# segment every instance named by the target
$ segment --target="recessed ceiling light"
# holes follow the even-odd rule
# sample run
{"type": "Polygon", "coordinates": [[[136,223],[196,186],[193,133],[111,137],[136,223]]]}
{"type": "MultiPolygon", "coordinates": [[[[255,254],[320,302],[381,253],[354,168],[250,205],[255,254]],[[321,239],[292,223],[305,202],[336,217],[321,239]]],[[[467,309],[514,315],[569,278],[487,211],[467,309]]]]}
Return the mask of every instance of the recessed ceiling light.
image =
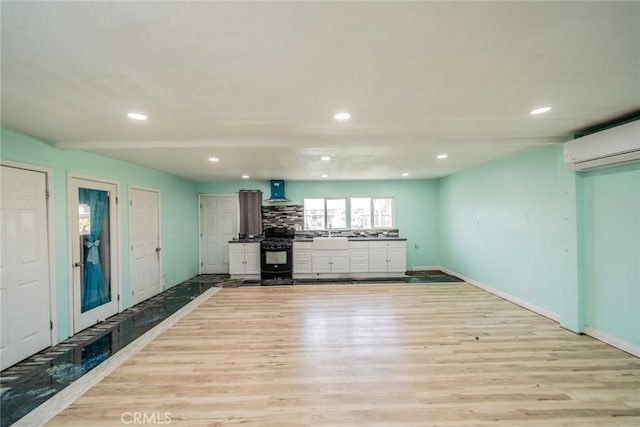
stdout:
{"type": "Polygon", "coordinates": [[[248,175],[242,175],[242,179],[248,179],[251,177],[248,175]]]}
{"type": "Polygon", "coordinates": [[[131,112],[127,114],[128,117],[134,120],[143,121],[147,120],[147,116],[145,114],[133,112],[131,112]]]}
{"type": "Polygon", "coordinates": [[[331,159],[331,157],[329,156],[324,156],[320,157],[320,160],[325,161],[330,161],[331,159]]]}
{"type": "Polygon", "coordinates": [[[407,172],[403,173],[402,172],[401,176],[405,177],[409,176],[409,173],[405,173],[407,172]]]}
{"type": "Polygon", "coordinates": [[[215,157],[211,157],[207,159],[211,162],[218,162],[219,160],[219,158],[215,157]]]}
{"type": "Polygon", "coordinates": [[[341,121],[345,121],[350,119],[351,118],[351,114],[347,112],[339,112],[334,115],[335,120],[341,121]]]}
{"type": "Polygon", "coordinates": [[[542,106],[544,107],[539,107],[534,109],[529,112],[529,114],[534,115],[542,114],[547,112],[551,110],[551,107],[549,106],[542,106]]]}
{"type": "Polygon", "coordinates": [[[448,156],[449,155],[442,153],[444,154],[441,154],[437,155],[437,159],[438,159],[442,160],[447,158],[448,156]]]}
{"type": "Polygon", "coordinates": [[[328,175],[327,174],[323,174],[322,173],[321,178],[328,178],[328,175]]]}

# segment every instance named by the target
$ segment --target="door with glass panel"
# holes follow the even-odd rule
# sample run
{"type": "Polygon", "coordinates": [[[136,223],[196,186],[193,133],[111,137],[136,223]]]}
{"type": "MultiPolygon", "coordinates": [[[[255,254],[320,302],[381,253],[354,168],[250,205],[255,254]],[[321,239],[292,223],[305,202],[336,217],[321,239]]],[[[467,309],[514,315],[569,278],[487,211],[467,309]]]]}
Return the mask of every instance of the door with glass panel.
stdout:
{"type": "Polygon", "coordinates": [[[117,184],[78,178],[69,178],[71,260],[73,275],[74,332],[78,332],[103,320],[118,312],[119,288],[118,284],[117,203],[117,184]]]}

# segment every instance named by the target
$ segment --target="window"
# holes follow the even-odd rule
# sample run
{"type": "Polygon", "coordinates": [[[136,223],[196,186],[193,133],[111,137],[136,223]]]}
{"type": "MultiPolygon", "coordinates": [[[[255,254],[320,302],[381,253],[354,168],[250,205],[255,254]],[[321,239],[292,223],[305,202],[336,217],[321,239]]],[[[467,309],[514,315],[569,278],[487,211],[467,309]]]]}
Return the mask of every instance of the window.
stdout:
{"type": "Polygon", "coordinates": [[[348,207],[346,199],[340,198],[316,198],[314,199],[304,199],[304,217],[305,229],[310,230],[338,229],[350,228],[355,229],[390,228],[395,227],[394,212],[394,198],[351,198],[348,207]],[[350,221],[347,220],[347,210],[350,210],[350,221]]]}
{"type": "Polygon", "coordinates": [[[91,218],[90,205],[86,204],[79,204],[79,235],[83,236],[84,235],[89,235],[91,227],[91,218]]]}
{"type": "Polygon", "coordinates": [[[304,199],[304,219],[305,229],[312,230],[320,230],[325,229],[325,199],[304,199]]]}
{"type": "Polygon", "coordinates": [[[304,213],[305,229],[312,230],[321,230],[330,228],[334,229],[347,228],[346,213],[346,199],[327,199],[320,198],[316,199],[304,199],[304,213]]]}
{"type": "Polygon", "coordinates": [[[371,198],[351,198],[351,228],[356,229],[371,229],[371,198]]]}
{"type": "Polygon", "coordinates": [[[326,220],[328,228],[337,229],[343,228],[341,229],[347,228],[346,213],[346,199],[326,199],[326,220]]]}
{"type": "Polygon", "coordinates": [[[394,226],[393,198],[373,198],[373,228],[389,228],[394,226]]]}
{"type": "Polygon", "coordinates": [[[356,229],[383,228],[390,228],[394,227],[394,198],[351,198],[351,228],[356,229]]]}

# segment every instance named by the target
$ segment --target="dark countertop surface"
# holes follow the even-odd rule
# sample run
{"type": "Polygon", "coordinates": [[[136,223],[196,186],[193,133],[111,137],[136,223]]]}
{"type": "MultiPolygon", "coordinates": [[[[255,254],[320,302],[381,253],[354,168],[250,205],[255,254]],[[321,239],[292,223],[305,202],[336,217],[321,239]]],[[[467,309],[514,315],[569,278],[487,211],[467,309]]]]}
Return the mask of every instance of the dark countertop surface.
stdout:
{"type": "MultiPolygon", "coordinates": [[[[346,237],[350,241],[406,241],[406,238],[396,237],[392,237],[386,236],[388,237],[346,237]]],[[[258,243],[265,238],[259,237],[261,238],[245,239],[238,239],[230,240],[229,243],[258,243]]],[[[298,237],[294,239],[294,242],[313,242],[313,238],[309,237],[298,237]]],[[[333,236],[336,237],[342,237],[340,236],[333,236]]]]}
{"type": "Polygon", "coordinates": [[[386,237],[348,237],[349,242],[350,241],[404,241],[408,240],[405,238],[384,236],[386,237]]]}
{"type": "MultiPolygon", "coordinates": [[[[390,237],[346,237],[350,241],[406,241],[406,238],[396,237],[390,237]]],[[[313,242],[313,238],[308,238],[295,238],[293,242],[313,242]]],[[[342,237],[340,236],[333,236],[336,237],[342,237]]]]}

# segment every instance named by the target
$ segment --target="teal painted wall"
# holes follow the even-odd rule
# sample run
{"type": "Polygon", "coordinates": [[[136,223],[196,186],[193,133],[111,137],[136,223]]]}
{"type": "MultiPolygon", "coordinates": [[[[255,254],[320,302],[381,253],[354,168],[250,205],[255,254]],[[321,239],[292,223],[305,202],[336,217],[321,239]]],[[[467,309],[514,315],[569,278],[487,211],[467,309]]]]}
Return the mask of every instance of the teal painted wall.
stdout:
{"type": "MultiPolygon", "coordinates": [[[[119,200],[128,201],[128,186],[133,185],[159,189],[161,196],[161,221],[163,289],[168,288],[198,274],[198,219],[196,183],[163,173],[116,160],[84,152],[59,150],[44,141],[3,128],[0,131],[0,159],[52,168],[54,178],[53,200],[54,218],[54,235],[56,282],[57,323],[59,339],[64,339],[72,333],[69,318],[71,303],[69,269],[67,208],[67,173],[74,173],[105,178],[119,182],[119,200]]],[[[129,243],[129,215],[127,202],[121,202],[119,206],[121,257],[122,300],[124,309],[130,306],[130,280],[129,243]]]]}
{"type": "MultiPolygon", "coordinates": [[[[562,161],[562,145],[551,145],[536,148],[438,180],[338,181],[286,181],[286,194],[293,204],[302,204],[304,197],[394,197],[396,205],[396,226],[407,240],[407,267],[440,265],[486,285],[559,315],[562,326],[578,332],[586,325],[637,346],[640,342],[640,168],[637,164],[577,174],[568,171],[562,161]]],[[[242,189],[261,189],[265,199],[269,197],[269,182],[196,183],[116,160],[77,151],[60,151],[43,141],[1,128],[0,157],[7,160],[48,167],[54,170],[54,234],[59,338],[66,338],[70,332],[68,321],[70,308],[67,235],[67,173],[72,172],[111,179],[120,182],[120,200],[128,200],[128,184],[156,188],[161,191],[163,258],[163,287],[168,288],[198,273],[198,229],[197,194],[230,194],[242,189]]],[[[124,307],[129,304],[128,229],[128,206],[120,204],[122,259],[121,271],[124,307]]]]}
{"type": "Polygon", "coordinates": [[[521,299],[540,308],[558,314],[563,325],[575,331],[579,330],[579,315],[577,277],[577,238],[575,202],[576,196],[575,174],[566,169],[562,160],[562,145],[552,145],[533,149],[441,179],[440,184],[440,234],[442,266],[483,284],[521,299]]]}
{"type": "MultiPolygon", "coordinates": [[[[337,197],[394,197],[396,209],[396,224],[401,236],[407,238],[407,268],[411,269],[415,266],[435,266],[440,265],[438,237],[438,180],[370,180],[366,181],[285,181],[285,195],[290,200],[289,204],[302,204],[304,198],[337,197]]],[[[251,189],[262,190],[264,200],[270,197],[269,181],[251,182],[243,181],[222,184],[214,183],[202,183],[198,185],[198,194],[231,194],[243,189],[251,189]]]]}
{"type": "Polygon", "coordinates": [[[581,261],[585,304],[584,321],[586,325],[597,330],[624,340],[636,346],[640,346],[640,164],[635,164],[599,170],[583,174],[581,178],[582,206],[577,206],[584,214],[584,257],[581,261]]]}

